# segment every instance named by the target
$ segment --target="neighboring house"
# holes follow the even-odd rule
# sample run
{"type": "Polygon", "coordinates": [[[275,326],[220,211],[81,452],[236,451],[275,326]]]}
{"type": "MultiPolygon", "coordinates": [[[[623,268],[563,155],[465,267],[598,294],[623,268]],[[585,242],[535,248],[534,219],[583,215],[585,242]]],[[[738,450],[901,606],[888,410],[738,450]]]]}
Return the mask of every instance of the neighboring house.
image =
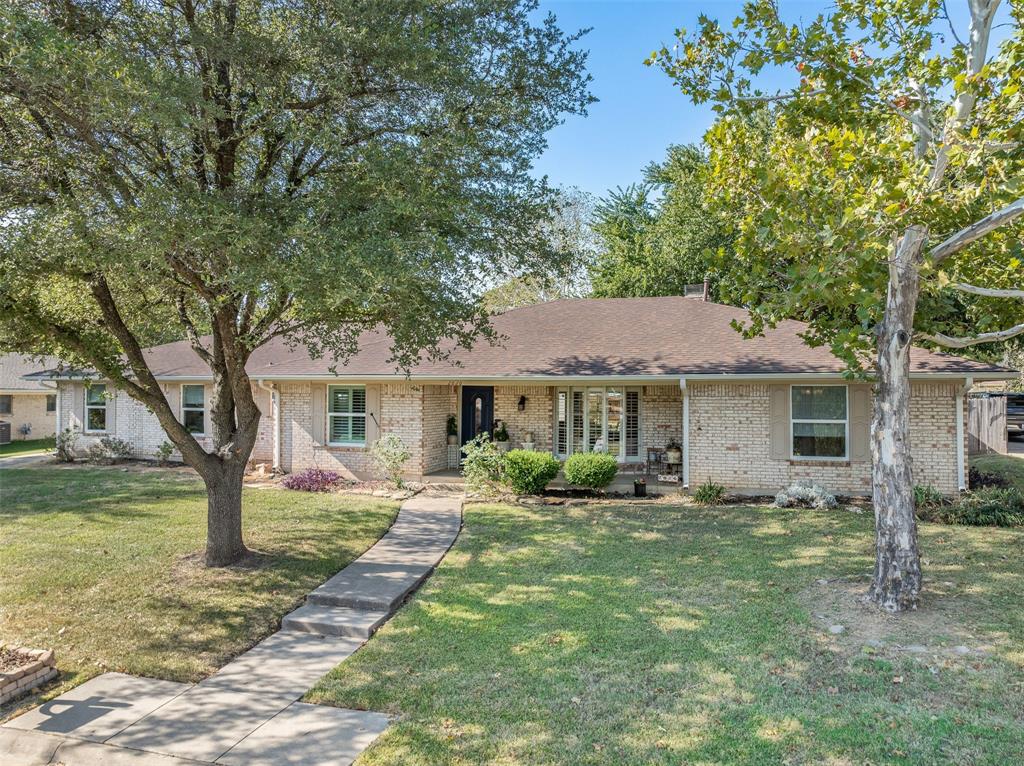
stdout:
{"type": "Polygon", "coordinates": [[[35,358],[14,353],[2,353],[0,357],[0,422],[10,425],[10,440],[40,439],[55,435],[56,413],[56,385],[51,381],[27,378],[25,376],[58,366],[58,360],[49,357],[39,360],[35,358]]]}
{"type": "MultiPolygon", "coordinates": [[[[514,447],[527,442],[560,458],[601,445],[616,456],[625,471],[641,470],[651,451],[676,441],[683,446],[682,483],[690,488],[710,479],[737,491],[774,491],[799,479],[812,479],[839,493],[869,493],[871,385],[845,381],[841,363],[824,348],[810,348],[798,337],[805,325],[787,321],[761,339],[745,340],[729,324],[747,317],[743,310],[690,298],[660,298],[562,300],[514,310],[492,318],[501,343],[455,351],[450,361],[424,362],[401,375],[389,360],[389,338],[373,331],[363,335],[358,352],[332,375],[331,360],[313,360],[305,351],[274,342],[252,354],[248,369],[264,417],[253,461],[271,463],[287,473],[315,465],[363,478],[373,471],[368,448],[382,432],[396,432],[411,450],[409,473],[417,476],[447,469],[446,420],[456,415],[461,444],[503,419],[514,447]]],[[[917,481],[949,493],[966,486],[964,393],[975,381],[1004,379],[1015,374],[999,367],[917,349],[912,350],[912,445],[917,481]]],[[[61,423],[82,426],[85,442],[107,432],[129,441],[139,455],[150,456],[165,438],[154,416],[125,394],[65,377],[60,383],[61,423]]],[[[186,342],[149,348],[149,362],[180,419],[199,435],[209,423],[210,373],[186,342]]]]}

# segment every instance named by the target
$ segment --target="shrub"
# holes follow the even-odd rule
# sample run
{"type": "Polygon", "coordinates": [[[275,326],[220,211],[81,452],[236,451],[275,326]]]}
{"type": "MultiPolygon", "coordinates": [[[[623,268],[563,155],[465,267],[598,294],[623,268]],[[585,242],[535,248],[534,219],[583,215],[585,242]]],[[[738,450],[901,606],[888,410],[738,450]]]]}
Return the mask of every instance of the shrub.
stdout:
{"type": "Polygon", "coordinates": [[[402,472],[405,465],[412,455],[400,437],[393,433],[386,433],[380,437],[371,449],[371,457],[386,479],[392,482],[399,487],[403,486],[402,472]]]}
{"type": "Polygon", "coordinates": [[[79,435],[79,431],[74,428],[68,428],[63,430],[56,436],[55,443],[55,456],[58,461],[68,463],[73,462],[75,458],[75,448],[79,435]]]}
{"type": "Polygon", "coordinates": [[[564,467],[565,479],[570,485],[598,490],[606,487],[614,480],[618,467],[616,459],[610,454],[595,452],[573,454],[567,460],[564,467]]]}
{"type": "Polygon", "coordinates": [[[87,451],[87,459],[91,462],[99,464],[112,464],[129,457],[131,453],[131,446],[127,441],[111,436],[104,436],[90,446],[87,451]]]}
{"type": "Polygon", "coordinates": [[[938,508],[946,505],[948,501],[946,497],[939,491],[930,485],[915,485],[913,491],[914,493],[915,505],[919,512],[938,508]]]}
{"type": "Polygon", "coordinates": [[[500,442],[505,442],[509,441],[509,436],[506,425],[504,421],[498,420],[495,425],[494,436],[494,440],[500,442]]]}
{"type": "Polygon", "coordinates": [[[982,471],[975,467],[970,467],[969,472],[969,486],[975,489],[981,489],[987,487],[1003,487],[1010,486],[1011,482],[1005,477],[999,474],[982,471]]]}
{"type": "Polygon", "coordinates": [[[165,440],[161,444],[154,452],[155,457],[159,463],[164,464],[168,462],[174,450],[174,446],[169,442],[165,440]]]}
{"type": "Polygon", "coordinates": [[[548,453],[518,449],[509,451],[504,457],[501,481],[517,494],[540,494],[550,481],[556,477],[560,467],[559,461],[548,453]]]}
{"type": "Polygon", "coordinates": [[[448,416],[446,426],[446,431],[448,436],[456,436],[458,433],[458,428],[456,416],[452,414],[448,416]]]}
{"type": "Polygon", "coordinates": [[[934,509],[919,509],[918,514],[923,520],[952,524],[978,526],[999,526],[1003,527],[1024,526],[1024,493],[1013,487],[986,487],[975,492],[966,493],[953,502],[934,509]]]}
{"type": "Polygon", "coordinates": [[[480,493],[493,493],[500,479],[503,461],[503,457],[494,443],[490,441],[489,434],[483,432],[462,447],[462,452],[464,456],[463,471],[467,487],[470,491],[480,493]]]}
{"type": "Polygon", "coordinates": [[[282,484],[287,489],[310,492],[326,492],[331,490],[342,480],[340,474],[333,471],[316,468],[309,468],[283,477],[282,484]]]}
{"type": "Polygon", "coordinates": [[[837,507],[837,501],[835,496],[819,485],[804,481],[800,481],[781,491],[776,495],[774,503],[777,507],[783,508],[794,507],[809,507],[819,509],[828,509],[837,507]]]}
{"type": "Polygon", "coordinates": [[[709,478],[694,491],[693,498],[698,504],[705,505],[714,505],[719,504],[723,501],[725,494],[725,487],[719,484],[715,483],[709,478]]]}

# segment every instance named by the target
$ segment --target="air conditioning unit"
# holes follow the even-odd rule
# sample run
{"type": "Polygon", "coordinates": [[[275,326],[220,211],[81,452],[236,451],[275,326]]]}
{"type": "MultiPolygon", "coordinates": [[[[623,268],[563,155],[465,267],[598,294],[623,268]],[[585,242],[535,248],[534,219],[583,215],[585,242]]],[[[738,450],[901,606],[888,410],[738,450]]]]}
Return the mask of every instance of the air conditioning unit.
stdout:
{"type": "Polygon", "coordinates": [[[0,422],[0,445],[9,444],[11,441],[11,424],[6,422],[0,422]]]}

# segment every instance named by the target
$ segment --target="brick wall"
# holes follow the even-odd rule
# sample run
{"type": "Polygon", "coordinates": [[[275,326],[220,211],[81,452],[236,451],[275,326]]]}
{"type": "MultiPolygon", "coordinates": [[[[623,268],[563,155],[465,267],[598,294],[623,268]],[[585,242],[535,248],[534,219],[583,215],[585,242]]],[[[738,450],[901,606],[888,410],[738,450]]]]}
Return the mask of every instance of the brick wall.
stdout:
{"type": "Polygon", "coordinates": [[[429,472],[447,469],[447,422],[449,415],[457,415],[457,388],[449,385],[428,385],[423,387],[423,419],[422,438],[423,470],[429,472]]]}
{"type": "MultiPolygon", "coordinates": [[[[850,494],[870,494],[870,461],[839,463],[773,460],[769,456],[769,390],[767,384],[709,384],[695,383],[690,385],[690,487],[694,487],[709,479],[731,488],[776,491],[798,480],[812,480],[835,492],[850,494]]],[[[928,484],[945,493],[956,492],[955,407],[956,387],[952,384],[913,384],[911,404],[911,443],[917,483],[928,484]]]]}
{"type": "Polygon", "coordinates": [[[553,414],[553,406],[554,388],[547,386],[496,386],[494,390],[494,404],[495,418],[503,420],[506,424],[511,448],[518,449],[526,439],[528,433],[533,432],[534,450],[550,452],[552,448],[553,414]],[[528,397],[524,412],[518,411],[518,405],[521,396],[528,397]]]}
{"type": "Polygon", "coordinates": [[[56,413],[46,413],[46,393],[11,394],[12,414],[0,414],[0,422],[11,423],[10,436],[13,441],[32,439],[42,439],[53,435],[55,431],[56,413]],[[20,430],[24,424],[30,427],[29,434],[23,434],[20,430]]]}
{"type": "MultiPolygon", "coordinates": [[[[127,441],[132,447],[133,457],[152,459],[160,445],[169,440],[155,415],[146,407],[123,391],[110,389],[114,396],[107,403],[107,416],[108,430],[103,434],[81,434],[76,446],[78,453],[84,454],[90,445],[96,442],[105,434],[127,441]]],[[[272,458],[272,429],[270,393],[257,387],[253,387],[254,397],[261,412],[257,441],[250,459],[254,462],[270,462],[272,458]]],[[[61,382],[60,408],[62,428],[75,427],[84,431],[81,417],[84,392],[84,383],[61,382]]],[[[161,385],[173,406],[176,410],[178,383],[167,383],[161,385]]],[[[212,449],[213,441],[211,437],[198,437],[198,442],[207,450],[212,449]]],[[[180,454],[176,449],[171,456],[171,460],[181,460],[180,454]]],[[[208,386],[206,400],[207,409],[210,403],[210,395],[208,386]]]]}
{"type": "Polygon", "coordinates": [[[643,387],[641,395],[641,443],[640,459],[646,461],[648,448],[663,450],[671,440],[682,443],[682,393],[679,385],[670,385],[662,386],[648,385],[643,387]]]}

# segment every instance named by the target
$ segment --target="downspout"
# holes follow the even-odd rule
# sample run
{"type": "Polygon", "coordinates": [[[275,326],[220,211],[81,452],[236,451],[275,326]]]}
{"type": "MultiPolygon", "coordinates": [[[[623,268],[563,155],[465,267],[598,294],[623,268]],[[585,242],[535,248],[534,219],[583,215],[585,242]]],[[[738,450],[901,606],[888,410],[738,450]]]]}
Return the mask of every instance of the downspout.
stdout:
{"type": "Polygon", "coordinates": [[[258,379],[257,383],[260,388],[271,393],[272,445],[272,470],[279,473],[281,469],[281,454],[279,414],[280,407],[279,398],[279,393],[273,383],[268,384],[262,379],[258,379]]]}
{"type": "Polygon", "coordinates": [[[683,489],[688,489],[690,482],[690,459],[689,436],[689,391],[685,377],[681,377],[679,382],[682,394],[682,434],[681,443],[683,455],[683,489]]]}
{"type": "Polygon", "coordinates": [[[956,391],[956,447],[957,481],[958,488],[962,492],[966,491],[966,463],[964,451],[964,401],[965,395],[973,386],[973,377],[967,376],[964,385],[956,391]]]}
{"type": "MultiPolygon", "coordinates": [[[[61,388],[58,382],[53,382],[52,387],[55,393],[55,404],[56,408],[55,417],[55,435],[59,435],[62,431],[61,394],[61,388]]],[[[40,381],[41,385],[46,388],[51,388],[47,381],[40,381]]]]}

